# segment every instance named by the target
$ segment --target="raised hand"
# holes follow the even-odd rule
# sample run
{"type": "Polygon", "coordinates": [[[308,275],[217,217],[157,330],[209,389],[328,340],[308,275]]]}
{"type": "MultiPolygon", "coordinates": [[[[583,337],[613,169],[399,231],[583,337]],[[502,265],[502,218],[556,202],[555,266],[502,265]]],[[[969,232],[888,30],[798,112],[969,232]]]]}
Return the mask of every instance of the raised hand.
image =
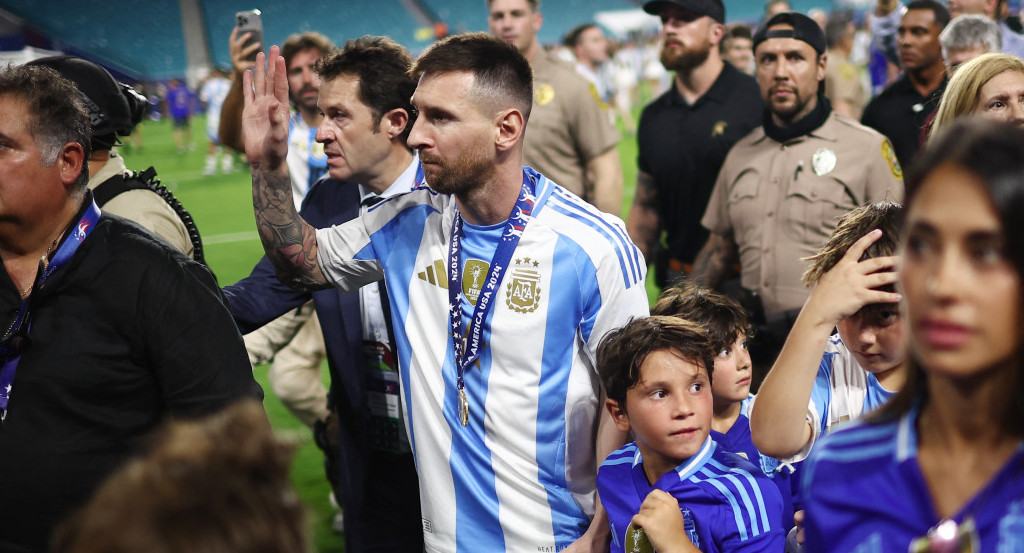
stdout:
{"type": "Polygon", "coordinates": [[[881,286],[895,283],[899,278],[895,268],[899,257],[893,256],[871,258],[861,261],[861,257],[868,248],[882,236],[882,231],[876,229],[861,238],[851,246],[841,260],[819,279],[804,309],[811,310],[824,321],[829,321],[833,324],[841,319],[852,315],[866,305],[877,303],[898,303],[901,298],[901,294],[877,290],[881,286]]]}
{"type": "Polygon", "coordinates": [[[259,171],[286,172],[285,159],[287,155],[289,124],[288,85],[284,59],[279,55],[279,49],[276,45],[271,47],[268,57],[261,52],[257,55],[255,67],[243,74],[244,107],[242,121],[242,128],[245,151],[254,174],[259,171]],[[266,69],[263,68],[266,57],[266,69]]]}

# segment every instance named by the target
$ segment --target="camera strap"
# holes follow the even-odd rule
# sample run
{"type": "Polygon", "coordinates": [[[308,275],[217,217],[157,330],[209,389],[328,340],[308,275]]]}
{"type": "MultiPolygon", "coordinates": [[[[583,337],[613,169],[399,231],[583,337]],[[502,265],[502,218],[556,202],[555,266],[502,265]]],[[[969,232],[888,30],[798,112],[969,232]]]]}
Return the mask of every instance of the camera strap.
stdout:
{"type": "Polygon", "coordinates": [[[21,357],[30,345],[29,334],[31,323],[30,302],[36,290],[41,288],[47,280],[70,260],[79,247],[95,226],[100,216],[100,210],[90,196],[88,207],[54,254],[49,264],[44,267],[42,261],[35,281],[28,296],[23,300],[16,317],[11,326],[0,339],[0,358],[2,365],[0,372],[0,423],[6,420],[15,374],[21,357]]]}

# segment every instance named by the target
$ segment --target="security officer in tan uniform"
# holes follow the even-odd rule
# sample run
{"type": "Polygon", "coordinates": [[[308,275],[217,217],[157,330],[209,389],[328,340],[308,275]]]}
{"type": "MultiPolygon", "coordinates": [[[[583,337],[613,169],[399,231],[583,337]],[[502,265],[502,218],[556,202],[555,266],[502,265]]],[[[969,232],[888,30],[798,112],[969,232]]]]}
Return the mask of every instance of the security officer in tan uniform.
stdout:
{"type": "Polygon", "coordinates": [[[542,23],[538,0],[487,0],[491,34],[513,42],[530,63],[534,74],[534,101],[524,142],[524,161],[558,184],[576,194],[603,211],[619,215],[622,205],[622,170],[616,146],[619,140],[618,132],[611,123],[607,106],[600,98],[596,88],[570,65],[557,59],[541,47],[536,37],[542,23]]]}
{"type": "Polygon", "coordinates": [[[826,69],[825,36],[815,21],[794,11],[774,15],[754,36],[757,81],[767,106],[763,125],[739,141],[729,153],[720,172],[702,223],[712,234],[696,258],[695,278],[714,287],[738,256],[746,303],[760,329],[762,354],[773,360],[809,292],[800,282],[805,258],[821,248],[843,214],[864,203],[882,200],[902,201],[902,171],[889,141],[879,133],[833,111],[820,86],[826,69]]]}
{"type": "Polygon", "coordinates": [[[836,112],[859,121],[868,99],[861,69],[850,60],[855,32],[853,24],[848,17],[837,16],[830,19],[825,27],[828,60],[825,79],[825,93],[836,112]]]}

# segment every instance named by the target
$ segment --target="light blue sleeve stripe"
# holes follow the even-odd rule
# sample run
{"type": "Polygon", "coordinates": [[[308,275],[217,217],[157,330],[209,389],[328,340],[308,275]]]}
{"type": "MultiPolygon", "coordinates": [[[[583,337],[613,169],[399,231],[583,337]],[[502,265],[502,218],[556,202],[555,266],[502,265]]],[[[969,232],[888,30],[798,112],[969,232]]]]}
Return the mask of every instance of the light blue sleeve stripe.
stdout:
{"type": "Polygon", "coordinates": [[[602,462],[601,466],[611,466],[625,464],[633,464],[633,457],[631,456],[629,457],[622,457],[615,459],[608,458],[603,462],[602,462]]]}
{"type": "Polygon", "coordinates": [[[569,261],[576,246],[559,238],[552,253],[553,265],[551,275],[552,291],[549,295],[543,345],[543,356],[539,375],[536,429],[536,461],[541,482],[545,485],[556,548],[560,552],[579,537],[579,528],[588,518],[567,490],[566,447],[574,449],[574,444],[566,444],[566,407],[572,360],[572,343],[576,339],[577,323],[585,316],[580,313],[581,305],[579,294],[587,294],[587,283],[577,286],[572,284],[579,279],[575,263],[569,261]],[[565,283],[557,289],[557,283],[565,283]]]}
{"type": "Polygon", "coordinates": [[[824,434],[827,428],[830,414],[829,412],[831,401],[832,387],[831,383],[832,377],[833,364],[836,352],[830,352],[824,354],[820,363],[812,391],[811,399],[818,411],[818,418],[819,433],[824,434]]]}
{"type": "Polygon", "coordinates": [[[553,194],[549,204],[552,209],[562,214],[580,221],[596,231],[608,240],[613,246],[620,263],[625,283],[627,288],[636,284],[640,279],[639,256],[638,251],[635,246],[620,234],[619,230],[602,219],[594,216],[582,208],[574,205],[553,194]]]}
{"type": "Polygon", "coordinates": [[[633,243],[626,232],[624,227],[620,227],[608,222],[604,218],[594,214],[581,204],[582,199],[570,197],[567,192],[563,190],[559,190],[559,198],[562,202],[571,205],[583,217],[596,223],[596,224],[609,229],[623,248],[632,253],[630,257],[631,264],[635,269],[641,265],[640,261],[639,250],[633,243]]]}
{"type": "MultiPolygon", "coordinates": [[[[741,511],[738,501],[732,492],[725,486],[716,480],[716,475],[710,473],[707,478],[701,478],[697,475],[691,476],[691,481],[696,483],[705,482],[715,487],[721,493],[724,495],[729,503],[734,516],[735,523],[740,534],[741,540],[746,541],[749,537],[747,531],[746,525],[741,515],[741,511]]],[[[698,474],[706,473],[706,469],[702,469],[698,474]]]]}
{"type": "MultiPolygon", "coordinates": [[[[759,510],[763,511],[763,509],[756,509],[747,490],[739,479],[731,472],[726,472],[723,476],[725,480],[729,482],[734,486],[743,502],[743,506],[747,509],[737,515],[749,519],[750,529],[753,536],[759,535],[763,530],[759,528],[758,520],[756,514],[759,510]]],[[[713,460],[710,462],[716,465],[716,468],[728,470],[713,460]]]]}
{"type": "MultiPolygon", "coordinates": [[[[739,469],[729,469],[712,459],[711,462],[715,467],[730,472],[730,477],[733,475],[743,478],[755,497],[757,506],[756,514],[759,515],[761,524],[761,532],[755,530],[754,535],[771,530],[770,522],[768,517],[767,508],[757,480],[754,476],[746,471],[739,469]]],[[[736,483],[739,487],[739,482],[736,483]]]]}

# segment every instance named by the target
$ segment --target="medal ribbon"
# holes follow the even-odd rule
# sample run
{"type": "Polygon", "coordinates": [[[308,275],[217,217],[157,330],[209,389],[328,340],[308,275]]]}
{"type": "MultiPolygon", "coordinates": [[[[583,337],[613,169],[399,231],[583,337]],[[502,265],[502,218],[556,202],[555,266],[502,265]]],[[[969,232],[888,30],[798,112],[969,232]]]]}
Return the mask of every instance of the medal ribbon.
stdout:
{"type": "Polygon", "coordinates": [[[85,212],[57,250],[51,261],[45,268],[41,267],[30,293],[22,302],[15,320],[0,341],[0,354],[3,364],[0,374],[0,423],[6,419],[13,382],[22,353],[28,349],[29,342],[28,335],[31,325],[31,315],[28,308],[35,291],[43,286],[45,281],[68,262],[95,226],[100,216],[100,210],[94,201],[91,201],[85,212]]]}
{"type": "Polygon", "coordinates": [[[461,243],[463,221],[457,207],[451,234],[449,254],[449,315],[453,338],[461,423],[465,427],[468,423],[468,402],[465,392],[464,373],[480,356],[484,323],[510,261],[534,209],[536,183],[524,173],[524,178],[519,197],[505,226],[489,267],[489,274],[479,295],[471,318],[467,339],[463,339],[462,307],[461,243]]]}

